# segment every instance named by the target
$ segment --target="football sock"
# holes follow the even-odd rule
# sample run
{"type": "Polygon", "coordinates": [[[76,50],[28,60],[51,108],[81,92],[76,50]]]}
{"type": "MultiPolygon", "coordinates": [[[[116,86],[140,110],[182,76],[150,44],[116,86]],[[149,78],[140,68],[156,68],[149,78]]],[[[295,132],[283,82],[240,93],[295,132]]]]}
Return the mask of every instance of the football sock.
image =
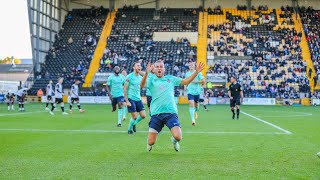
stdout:
{"type": "Polygon", "coordinates": [[[10,110],[10,106],[8,102],[8,110],[10,110]]]}
{"type": "Polygon", "coordinates": [[[195,121],[194,115],[195,111],[195,108],[191,107],[189,109],[190,116],[192,121],[195,121]]]}
{"type": "Polygon", "coordinates": [[[139,115],[134,122],[135,123],[132,125],[136,125],[142,120],[144,119],[139,115]]]}
{"type": "Polygon", "coordinates": [[[63,113],[64,111],[64,105],[61,105],[61,109],[63,113]]]}
{"type": "Polygon", "coordinates": [[[118,124],[121,124],[122,121],[123,111],[122,109],[118,109],[118,124]]]}
{"type": "Polygon", "coordinates": [[[126,116],[127,108],[125,105],[124,107],[122,107],[123,114],[123,118],[127,117],[126,116]]]}
{"type": "Polygon", "coordinates": [[[14,109],[14,105],[13,104],[11,108],[14,109]]]}
{"type": "Polygon", "coordinates": [[[207,106],[205,104],[204,106],[205,110],[207,110],[207,106]]]}
{"type": "Polygon", "coordinates": [[[51,111],[55,111],[54,110],[56,106],[56,104],[53,104],[51,110],[51,111]]]}
{"type": "Polygon", "coordinates": [[[80,110],[81,108],[80,102],[79,104],[77,104],[78,109],[80,110]]]}
{"type": "Polygon", "coordinates": [[[70,109],[71,111],[72,109],[72,104],[69,105],[70,109]]]}
{"type": "Polygon", "coordinates": [[[171,139],[172,139],[172,143],[174,143],[174,144],[180,141],[176,140],[173,136],[171,139]]]}
{"type": "Polygon", "coordinates": [[[238,109],[236,110],[237,116],[238,117],[239,117],[240,111],[240,109],[238,109]]]}
{"type": "Polygon", "coordinates": [[[234,109],[231,109],[231,111],[234,115],[235,113],[234,109]]]}
{"type": "Polygon", "coordinates": [[[134,123],[134,121],[131,117],[129,123],[128,127],[128,131],[132,131],[134,123]]]}
{"type": "Polygon", "coordinates": [[[46,109],[48,107],[49,103],[46,103],[46,109]]]}

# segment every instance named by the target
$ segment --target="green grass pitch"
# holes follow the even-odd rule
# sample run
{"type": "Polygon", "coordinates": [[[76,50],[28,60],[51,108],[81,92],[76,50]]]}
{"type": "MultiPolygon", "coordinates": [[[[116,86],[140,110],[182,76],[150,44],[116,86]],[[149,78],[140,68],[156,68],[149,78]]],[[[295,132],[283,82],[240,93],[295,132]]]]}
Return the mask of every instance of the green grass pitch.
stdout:
{"type": "Polygon", "coordinates": [[[201,107],[196,127],[192,127],[188,112],[188,105],[179,105],[179,118],[181,122],[183,133],[180,152],[175,152],[170,141],[170,135],[166,126],[160,135],[156,144],[151,152],[146,152],[146,145],[149,116],[136,127],[139,132],[132,135],[126,134],[129,117],[129,113],[121,128],[116,128],[117,118],[117,113],[111,113],[110,105],[82,105],[86,112],[81,114],[74,109],[74,113],[63,117],[59,107],[55,116],[51,116],[48,112],[44,112],[44,104],[27,104],[25,113],[6,111],[6,105],[0,103],[0,179],[320,179],[320,160],[315,154],[320,151],[320,107],[257,106],[243,106],[242,110],[253,117],[241,113],[240,120],[232,120],[230,111],[228,106],[209,105],[210,112],[207,112],[201,107]]]}

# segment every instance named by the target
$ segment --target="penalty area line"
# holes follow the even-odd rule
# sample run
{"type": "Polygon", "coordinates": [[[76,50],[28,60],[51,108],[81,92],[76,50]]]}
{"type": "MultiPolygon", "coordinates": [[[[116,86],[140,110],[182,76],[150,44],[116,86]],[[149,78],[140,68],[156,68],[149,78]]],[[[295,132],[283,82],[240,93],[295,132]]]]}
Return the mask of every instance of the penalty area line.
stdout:
{"type": "MultiPolygon", "coordinates": [[[[62,130],[56,129],[0,129],[0,131],[4,132],[8,131],[13,132],[36,132],[55,133],[127,133],[127,131],[115,130],[99,130],[79,129],[60,129],[62,130]]],[[[209,132],[203,131],[186,131],[182,133],[185,134],[258,134],[265,134],[263,135],[270,134],[286,134],[288,133],[278,132],[231,132],[215,131],[217,132],[211,131],[207,131],[209,132]]],[[[148,133],[148,131],[137,131],[140,133],[148,133]]],[[[164,131],[161,133],[171,133],[168,131],[164,131]]]]}
{"type": "Polygon", "coordinates": [[[293,133],[280,127],[267,121],[261,119],[255,116],[250,114],[243,111],[240,112],[254,119],[270,126],[283,132],[286,134],[291,134],[293,133]]]}

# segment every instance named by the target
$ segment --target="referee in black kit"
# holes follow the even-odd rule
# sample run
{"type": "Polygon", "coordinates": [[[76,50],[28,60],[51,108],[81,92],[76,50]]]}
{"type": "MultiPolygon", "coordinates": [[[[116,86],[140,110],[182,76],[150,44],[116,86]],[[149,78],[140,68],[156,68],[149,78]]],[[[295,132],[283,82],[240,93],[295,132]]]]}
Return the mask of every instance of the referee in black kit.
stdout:
{"type": "Polygon", "coordinates": [[[230,100],[230,104],[231,112],[233,113],[232,118],[233,120],[235,117],[235,112],[234,108],[236,107],[237,120],[238,118],[239,120],[240,108],[240,104],[242,103],[243,99],[243,93],[241,85],[237,82],[235,77],[233,75],[230,80],[231,82],[230,86],[229,87],[228,93],[230,100]]]}

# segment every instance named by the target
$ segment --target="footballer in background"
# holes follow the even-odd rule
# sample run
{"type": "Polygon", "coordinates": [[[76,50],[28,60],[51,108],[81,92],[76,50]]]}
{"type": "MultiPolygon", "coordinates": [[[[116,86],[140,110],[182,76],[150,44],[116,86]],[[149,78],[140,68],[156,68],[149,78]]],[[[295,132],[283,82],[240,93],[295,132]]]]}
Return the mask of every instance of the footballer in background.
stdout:
{"type": "Polygon", "coordinates": [[[123,76],[120,72],[120,68],[119,66],[115,66],[114,69],[114,74],[110,75],[108,78],[106,88],[112,104],[112,112],[116,111],[118,105],[118,118],[117,127],[121,127],[122,126],[123,114],[123,104],[125,100],[124,97],[124,92],[123,88],[125,80],[125,76],[123,76]]]}
{"type": "Polygon", "coordinates": [[[6,102],[8,107],[8,111],[10,111],[10,107],[11,105],[11,110],[14,110],[14,100],[15,94],[9,91],[6,96],[6,102]]]}
{"type": "Polygon", "coordinates": [[[75,101],[76,103],[80,113],[86,112],[81,108],[81,107],[79,99],[79,86],[77,86],[81,83],[80,82],[78,79],[76,79],[74,84],[71,86],[71,90],[70,94],[71,98],[69,108],[70,106],[69,112],[72,113],[72,108],[75,101]]]}
{"type": "Polygon", "coordinates": [[[24,104],[25,106],[25,100],[27,93],[28,88],[27,90],[27,88],[23,88],[19,90],[18,89],[17,95],[17,99],[19,106],[19,110],[20,112],[25,111],[24,104]]]}

